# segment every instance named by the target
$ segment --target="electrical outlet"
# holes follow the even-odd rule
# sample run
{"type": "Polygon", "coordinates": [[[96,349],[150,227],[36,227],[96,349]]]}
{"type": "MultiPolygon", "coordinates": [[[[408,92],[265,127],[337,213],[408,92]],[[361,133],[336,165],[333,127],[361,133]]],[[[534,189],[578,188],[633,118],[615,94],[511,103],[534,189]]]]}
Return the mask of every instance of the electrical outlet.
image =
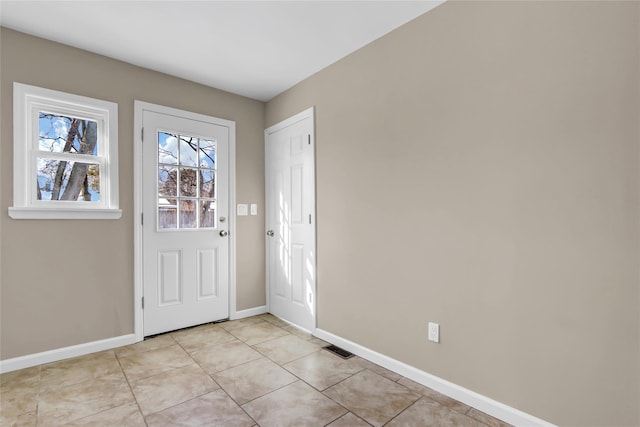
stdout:
{"type": "Polygon", "coordinates": [[[435,323],[429,322],[428,327],[428,340],[437,343],[439,343],[439,324],[435,323]]]}

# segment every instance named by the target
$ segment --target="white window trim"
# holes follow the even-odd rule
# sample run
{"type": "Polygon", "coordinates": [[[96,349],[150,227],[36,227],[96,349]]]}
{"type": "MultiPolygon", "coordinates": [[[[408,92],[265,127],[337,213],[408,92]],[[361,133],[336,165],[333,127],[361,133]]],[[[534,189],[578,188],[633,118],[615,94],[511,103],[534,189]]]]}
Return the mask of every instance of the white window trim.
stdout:
{"type": "Polygon", "coordinates": [[[123,212],[119,209],[118,160],[118,149],[117,104],[110,102],[18,83],[14,81],[14,183],[13,206],[9,208],[9,216],[14,219],[120,219],[123,212]],[[101,171],[101,202],[67,201],[35,201],[36,179],[35,163],[32,161],[38,138],[37,114],[44,109],[64,113],[97,121],[101,132],[99,137],[104,147],[99,155],[105,159],[106,169],[101,171]]]}

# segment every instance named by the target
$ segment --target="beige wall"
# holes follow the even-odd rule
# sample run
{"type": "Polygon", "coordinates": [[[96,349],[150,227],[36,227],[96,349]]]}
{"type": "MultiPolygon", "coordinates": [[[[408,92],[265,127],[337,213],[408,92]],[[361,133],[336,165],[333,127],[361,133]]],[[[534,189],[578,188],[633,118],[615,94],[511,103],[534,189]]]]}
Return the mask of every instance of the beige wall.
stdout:
{"type": "Polygon", "coordinates": [[[133,332],[133,127],[134,99],[211,115],[236,121],[237,135],[237,202],[242,203],[258,203],[260,215],[237,220],[237,310],[265,305],[264,278],[264,207],[263,103],[134,66],[76,49],[29,36],[3,28],[1,34],[1,169],[0,173],[1,287],[1,360],[9,358],[121,335],[133,332]],[[119,108],[119,160],[121,219],[113,221],[69,221],[13,220],[8,217],[7,208],[12,205],[13,182],[12,85],[14,81],[116,102],[119,108]]]}
{"type": "Polygon", "coordinates": [[[639,281],[639,102],[640,3],[636,2],[448,2],[302,82],[267,104],[267,127],[310,106],[316,105],[318,241],[318,327],[541,418],[564,425],[640,425],[639,281]],[[427,322],[441,323],[441,344],[427,343],[427,322]]]}

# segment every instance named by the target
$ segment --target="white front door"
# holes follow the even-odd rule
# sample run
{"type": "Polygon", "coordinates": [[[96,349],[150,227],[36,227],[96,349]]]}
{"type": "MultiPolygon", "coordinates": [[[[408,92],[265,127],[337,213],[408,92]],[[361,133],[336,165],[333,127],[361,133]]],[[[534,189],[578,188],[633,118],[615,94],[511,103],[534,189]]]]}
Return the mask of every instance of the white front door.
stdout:
{"type": "Polygon", "coordinates": [[[269,309],[273,314],[310,331],[315,328],[316,308],[315,185],[314,113],[312,108],[271,127],[265,131],[266,147],[266,204],[267,256],[269,309]]]}
{"type": "Polygon", "coordinates": [[[167,109],[163,112],[142,109],[142,200],[143,314],[143,334],[146,336],[222,319],[229,317],[229,256],[230,252],[229,221],[229,152],[230,140],[233,136],[233,122],[167,109]]]}

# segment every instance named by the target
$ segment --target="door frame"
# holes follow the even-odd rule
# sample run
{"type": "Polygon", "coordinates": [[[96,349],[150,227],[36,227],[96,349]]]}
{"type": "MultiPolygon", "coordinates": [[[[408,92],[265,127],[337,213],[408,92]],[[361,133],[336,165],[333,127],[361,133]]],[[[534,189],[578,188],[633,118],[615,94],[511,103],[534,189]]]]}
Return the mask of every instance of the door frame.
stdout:
{"type": "MultiPolygon", "coordinates": [[[[307,118],[311,118],[311,128],[310,132],[311,136],[312,149],[313,203],[312,214],[314,218],[313,223],[313,249],[315,254],[313,267],[314,271],[314,280],[312,285],[314,294],[313,309],[313,330],[308,331],[312,333],[317,329],[318,272],[317,267],[318,263],[317,244],[317,187],[316,164],[315,105],[271,126],[264,131],[265,137],[265,230],[270,229],[267,202],[270,195],[269,192],[270,185],[269,176],[269,154],[267,150],[267,142],[269,135],[290,126],[307,118]]],[[[270,260],[269,239],[265,238],[265,259],[266,305],[269,312],[271,308],[270,293],[271,286],[269,270],[270,266],[270,260]]]]}
{"type": "Polygon", "coordinates": [[[236,302],[236,219],[235,215],[236,193],[236,137],[235,122],[233,121],[188,111],[135,100],[134,105],[134,216],[134,292],[133,300],[134,312],[134,334],[138,342],[143,340],[143,317],[142,298],[144,294],[143,261],[143,231],[142,227],[143,185],[142,173],[143,169],[142,128],[143,112],[148,111],[221,125],[229,128],[229,209],[228,222],[229,236],[229,319],[237,319],[236,302]]]}

